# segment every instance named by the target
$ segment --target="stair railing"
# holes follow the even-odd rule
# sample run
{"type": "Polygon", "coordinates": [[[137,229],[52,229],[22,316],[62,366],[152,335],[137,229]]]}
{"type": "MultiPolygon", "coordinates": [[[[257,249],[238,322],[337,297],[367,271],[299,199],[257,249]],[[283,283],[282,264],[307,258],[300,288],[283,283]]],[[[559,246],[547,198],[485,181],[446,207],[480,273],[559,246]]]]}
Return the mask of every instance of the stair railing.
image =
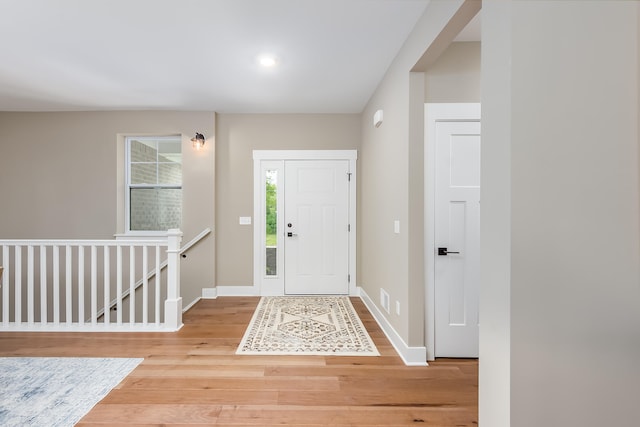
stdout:
{"type": "Polygon", "coordinates": [[[0,284],[0,331],[176,331],[182,326],[182,299],[180,293],[180,247],[182,235],[181,230],[168,230],[166,238],[150,240],[0,240],[0,258],[4,270],[0,284]],[[111,307],[112,295],[117,309],[108,316],[98,314],[107,307],[111,307]],[[141,298],[135,299],[137,279],[142,273],[141,298]],[[153,270],[162,271],[163,259],[166,264],[166,274],[148,275],[153,270]]]}

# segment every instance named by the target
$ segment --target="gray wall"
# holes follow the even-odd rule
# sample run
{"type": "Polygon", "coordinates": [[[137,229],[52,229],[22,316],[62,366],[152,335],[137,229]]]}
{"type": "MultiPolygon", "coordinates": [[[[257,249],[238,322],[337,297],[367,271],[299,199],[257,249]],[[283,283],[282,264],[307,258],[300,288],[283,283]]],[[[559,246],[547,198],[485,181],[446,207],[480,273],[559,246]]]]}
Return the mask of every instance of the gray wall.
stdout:
{"type": "Polygon", "coordinates": [[[483,130],[482,263],[480,382],[480,424],[494,426],[635,425],[640,392],[640,324],[639,133],[639,3],[623,1],[489,1],[483,4],[482,86],[483,130]]]}
{"type": "MultiPolygon", "coordinates": [[[[439,78],[435,73],[427,78],[424,73],[441,57],[457,33],[477,13],[480,2],[448,1],[432,1],[391,65],[381,83],[369,101],[362,115],[361,179],[362,183],[361,204],[362,219],[359,229],[361,244],[361,265],[360,284],[364,290],[379,307],[380,288],[389,292],[392,307],[398,301],[401,308],[399,316],[394,312],[384,315],[408,346],[424,346],[424,290],[424,115],[425,90],[439,78]],[[384,111],[384,122],[378,129],[372,126],[373,113],[380,108],[384,111]],[[393,221],[400,220],[400,234],[394,234],[393,221]]],[[[446,66],[455,69],[451,62],[463,63],[454,59],[446,66]]],[[[455,79],[450,79],[446,86],[454,85],[455,79]]]]}
{"type": "MultiPolygon", "coordinates": [[[[0,237],[5,238],[28,239],[48,238],[81,239],[112,239],[115,234],[123,231],[123,212],[124,194],[123,187],[124,135],[167,134],[183,134],[183,230],[185,243],[207,227],[214,228],[214,148],[215,114],[210,112],[167,112],[123,111],[114,112],[4,113],[0,113],[0,184],[1,206],[0,237]],[[202,151],[192,150],[189,139],[198,130],[210,138],[202,151]]],[[[192,250],[182,264],[181,276],[184,304],[188,304],[201,295],[201,288],[214,285],[215,240],[211,235],[192,250]]]]}
{"type": "Polygon", "coordinates": [[[253,226],[239,225],[239,216],[253,216],[253,150],[319,150],[358,149],[360,144],[360,115],[352,114],[276,114],[219,114],[217,123],[216,178],[216,195],[217,209],[216,224],[217,266],[216,277],[218,286],[253,286],[253,226]]]}
{"type": "Polygon", "coordinates": [[[436,62],[430,65],[425,72],[425,103],[480,102],[481,90],[481,49],[480,42],[454,42],[437,58],[436,62]]]}

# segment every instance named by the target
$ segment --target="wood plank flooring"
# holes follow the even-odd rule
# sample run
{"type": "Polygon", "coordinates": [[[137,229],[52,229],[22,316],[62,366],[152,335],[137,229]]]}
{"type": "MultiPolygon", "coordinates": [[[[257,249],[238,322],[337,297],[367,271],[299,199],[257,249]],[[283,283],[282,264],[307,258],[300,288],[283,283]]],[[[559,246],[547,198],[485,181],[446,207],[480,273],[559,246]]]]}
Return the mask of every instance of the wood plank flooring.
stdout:
{"type": "Polygon", "coordinates": [[[202,300],[184,315],[185,326],[177,333],[0,333],[0,356],[144,357],[144,361],[81,420],[78,426],[192,426],[197,425],[234,426],[262,426],[279,425],[312,426],[476,426],[478,415],[478,360],[441,359],[425,367],[406,367],[362,302],[354,297],[352,302],[380,352],[380,357],[308,356],[236,356],[235,352],[260,298],[250,297],[224,297],[213,300],[202,300]]]}

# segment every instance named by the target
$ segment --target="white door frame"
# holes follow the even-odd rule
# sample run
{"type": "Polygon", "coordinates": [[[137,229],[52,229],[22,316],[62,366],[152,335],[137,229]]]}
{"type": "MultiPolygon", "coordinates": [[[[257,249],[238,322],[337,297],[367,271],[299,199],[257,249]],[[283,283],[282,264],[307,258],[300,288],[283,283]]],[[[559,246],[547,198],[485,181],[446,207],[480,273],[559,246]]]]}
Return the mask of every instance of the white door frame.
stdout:
{"type": "MultiPolygon", "coordinates": [[[[356,207],[357,172],[356,168],[357,150],[253,150],[254,166],[254,212],[253,245],[254,289],[257,295],[284,295],[284,280],[272,280],[265,276],[263,269],[265,254],[263,243],[264,220],[263,211],[264,199],[263,201],[262,161],[268,162],[291,160],[349,160],[349,167],[351,184],[349,195],[349,220],[350,226],[349,243],[349,294],[357,297],[356,250],[356,244],[357,222],[356,207]]],[[[284,230],[284,216],[278,215],[278,231],[284,230]]],[[[277,202],[280,208],[280,196],[277,202]]],[[[279,248],[285,245],[279,243],[279,248]]]]}
{"type": "Polygon", "coordinates": [[[427,361],[435,360],[435,261],[436,257],[435,234],[435,151],[435,123],[441,121],[456,121],[479,120],[481,116],[481,110],[480,103],[425,103],[425,157],[424,161],[425,167],[425,205],[424,210],[425,238],[425,343],[427,350],[427,361]]]}

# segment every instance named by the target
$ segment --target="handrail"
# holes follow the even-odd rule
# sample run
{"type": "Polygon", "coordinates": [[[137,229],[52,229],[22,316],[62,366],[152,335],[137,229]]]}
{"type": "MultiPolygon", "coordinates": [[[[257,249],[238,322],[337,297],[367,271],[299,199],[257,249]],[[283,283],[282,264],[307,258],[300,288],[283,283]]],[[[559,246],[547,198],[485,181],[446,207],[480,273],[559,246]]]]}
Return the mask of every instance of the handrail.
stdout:
{"type": "Polygon", "coordinates": [[[35,246],[64,246],[69,245],[74,246],[107,246],[111,247],[137,245],[167,245],[167,241],[160,239],[138,239],[116,240],[92,240],[70,239],[41,239],[37,240],[25,239],[0,239],[0,245],[35,246]]]}
{"type": "Polygon", "coordinates": [[[209,234],[211,233],[211,229],[210,228],[206,228],[181,248],[179,253],[182,254],[187,251],[193,246],[209,234]]]}
{"type": "MultiPolygon", "coordinates": [[[[206,228],[186,244],[180,249],[179,254],[182,255],[198,242],[211,233],[211,228],[206,228]]],[[[157,269],[154,269],[147,273],[146,281],[152,279],[157,273],[157,269]]],[[[144,283],[145,279],[142,278],[136,282],[134,286],[134,291],[138,289],[144,283]]],[[[130,296],[130,289],[123,290],[122,299],[123,301],[130,296]]],[[[113,299],[109,306],[109,310],[112,310],[117,304],[117,299],[113,299]]],[[[166,267],[168,263],[166,259],[160,264],[159,270],[161,271],[166,267]]],[[[104,314],[104,308],[99,310],[97,314],[97,318],[100,319],[104,314]]]]}

